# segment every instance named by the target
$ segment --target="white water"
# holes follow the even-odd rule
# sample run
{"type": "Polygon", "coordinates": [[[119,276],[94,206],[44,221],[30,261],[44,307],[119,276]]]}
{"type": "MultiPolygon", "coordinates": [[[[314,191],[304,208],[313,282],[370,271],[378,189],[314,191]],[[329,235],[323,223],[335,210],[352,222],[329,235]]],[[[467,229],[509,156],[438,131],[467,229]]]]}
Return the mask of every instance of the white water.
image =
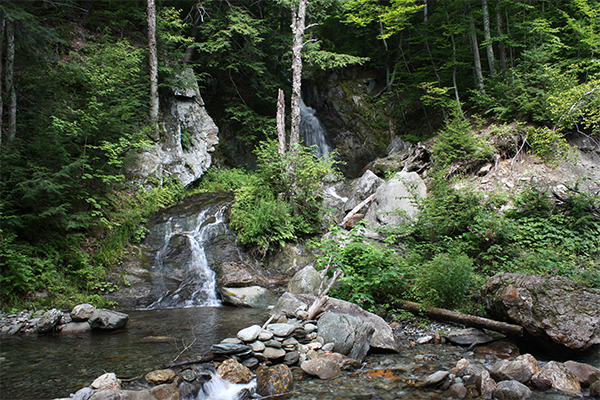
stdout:
{"type": "Polygon", "coordinates": [[[187,265],[179,287],[173,291],[168,290],[165,283],[161,284],[164,293],[146,309],[184,307],[211,306],[217,306],[221,304],[218,298],[217,293],[215,274],[208,264],[205,251],[205,245],[210,239],[223,233],[226,228],[224,221],[225,206],[213,214],[208,216],[206,210],[198,215],[192,230],[185,231],[181,227],[173,223],[171,217],[166,223],[163,248],[157,253],[155,267],[160,271],[163,267],[167,251],[172,238],[177,235],[186,237],[191,251],[191,257],[187,265]]]}
{"type": "Polygon", "coordinates": [[[202,389],[198,394],[195,400],[237,400],[241,391],[247,389],[252,390],[256,388],[256,379],[253,379],[249,384],[234,384],[228,381],[223,380],[216,375],[211,373],[211,378],[208,382],[204,383],[202,389]]]}
{"type": "Polygon", "coordinates": [[[301,101],[300,111],[301,117],[300,128],[300,132],[305,142],[308,147],[315,146],[315,155],[319,158],[326,155],[332,151],[332,149],[327,143],[325,137],[326,131],[315,114],[315,110],[312,108],[305,105],[303,101],[301,101]]]}

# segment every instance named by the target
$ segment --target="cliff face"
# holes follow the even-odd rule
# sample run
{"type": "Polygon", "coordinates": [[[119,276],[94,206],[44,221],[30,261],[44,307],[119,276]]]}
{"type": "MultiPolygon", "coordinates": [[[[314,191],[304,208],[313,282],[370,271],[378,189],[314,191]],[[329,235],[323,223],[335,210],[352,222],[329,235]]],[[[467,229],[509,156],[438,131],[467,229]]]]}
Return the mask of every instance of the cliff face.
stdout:
{"type": "Polygon", "coordinates": [[[176,178],[186,186],[198,179],[210,167],[212,160],[211,154],[215,149],[215,145],[219,143],[217,126],[207,113],[193,72],[188,71],[183,75],[184,88],[173,88],[173,96],[161,110],[160,138],[152,147],[136,155],[130,164],[128,171],[132,181],[143,185],[160,184],[166,180],[176,178]]]}

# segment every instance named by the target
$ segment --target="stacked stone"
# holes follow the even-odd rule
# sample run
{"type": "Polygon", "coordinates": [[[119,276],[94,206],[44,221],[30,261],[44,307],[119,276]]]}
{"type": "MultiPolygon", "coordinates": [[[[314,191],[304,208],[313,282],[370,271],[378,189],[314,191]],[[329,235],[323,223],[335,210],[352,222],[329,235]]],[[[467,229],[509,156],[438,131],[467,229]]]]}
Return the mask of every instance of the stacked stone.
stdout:
{"type": "Polygon", "coordinates": [[[318,335],[316,321],[302,321],[295,318],[284,323],[272,323],[267,325],[264,330],[260,325],[254,325],[243,329],[238,332],[236,338],[227,338],[220,343],[211,346],[211,353],[225,355],[235,358],[248,368],[255,368],[259,363],[284,364],[290,366],[302,363],[304,361],[315,358],[326,352],[331,352],[335,346],[333,342],[325,343],[323,338],[318,335]]]}

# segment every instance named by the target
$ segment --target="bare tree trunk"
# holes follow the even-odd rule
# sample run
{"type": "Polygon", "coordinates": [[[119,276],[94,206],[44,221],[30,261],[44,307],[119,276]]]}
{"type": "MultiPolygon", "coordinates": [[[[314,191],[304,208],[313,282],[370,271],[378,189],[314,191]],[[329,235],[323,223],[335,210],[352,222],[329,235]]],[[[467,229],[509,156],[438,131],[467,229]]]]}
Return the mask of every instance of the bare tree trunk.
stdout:
{"type": "Polygon", "coordinates": [[[499,53],[500,65],[502,71],[505,72],[507,67],[506,52],[505,44],[503,38],[502,18],[500,6],[500,0],[496,0],[496,7],[495,11],[496,17],[496,23],[497,35],[501,38],[498,42],[499,53]]]}
{"type": "Polygon", "coordinates": [[[285,106],[284,93],[282,89],[278,90],[277,112],[276,116],[277,130],[278,139],[279,143],[278,148],[278,153],[281,154],[285,153],[286,147],[285,122],[285,106]]]}
{"type": "Polygon", "coordinates": [[[147,0],[147,13],[148,35],[149,60],[150,80],[150,118],[153,126],[155,138],[152,139],[159,140],[158,121],[159,107],[158,84],[158,64],[156,38],[156,17],[155,0],[147,0]]]}
{"type": "Polygon", "coordinates": [[[292,59],[292,83],[291,106],[291,117],[290,150],[296,144],[300,143],[300,122],[301,118],[300,114],[301,92],[302,66],[302,59],[301,54],[304,43],[305,19],[308,0],[300,0],[297,12],[294,4],[292,2],[292,22],[291,26],[293,34],[292,59]]]}
{"type": "Polygon", "coordinates": [[[444,3],[444,8],[449,29],[452,45],[453,53],[453,82],[454,88],[455,98],[457,105],[457,110],[462,117],[463,114],[459,96],[457,83],[456,78],[457,69],[456,64],[456,43],[454,35],[451,25],[448,11],[444,3]]]}
{"type": "Polygon", "coordinates": [[[3,56],[3,45],[4,41],[5,23],[5,19],[3,15],[0,18],[0,154],[2,150],[2,142],[3,136],[2,125],[3,117],[2,119],[3,113],[3,100],[1,90],[2,85],[1,84],[2,80],[3,66],[2,62],[3,56]]]}
{"type": "Polygon", "coordinates": [[[477,82],[479,89],[482,94],[485,94],[484,84],[480,57],[479,48],[475,26],[475,24],[471,8],[469,5],[469,15],[470,35],[474,57],[474,61],[476,77],[477,82]]]}
{"type": "Polygon", "coordinates": [[[5,90],[8,96],[9,104],[9,108],[8,121],[6,146],[10,146],[16,135],[16,124],[17,102],[16,93],[14,85],[14,63],[15,55],[14,32],[14,24],[12,20],[7,20],[6,27],[7,44],[6,65],[5,86],[5,90]]]}
{"type": "Polygon", "coordinates": [[[495,60],[493,46],[491,39],[490,16],[489,18],[488,1],[486,0],[482,0],[483,17],[484,27],[484,36],[487,43],[486,47],[489,67],[491,75],[495,76],[496,72],[495,65],[495,60]]]}

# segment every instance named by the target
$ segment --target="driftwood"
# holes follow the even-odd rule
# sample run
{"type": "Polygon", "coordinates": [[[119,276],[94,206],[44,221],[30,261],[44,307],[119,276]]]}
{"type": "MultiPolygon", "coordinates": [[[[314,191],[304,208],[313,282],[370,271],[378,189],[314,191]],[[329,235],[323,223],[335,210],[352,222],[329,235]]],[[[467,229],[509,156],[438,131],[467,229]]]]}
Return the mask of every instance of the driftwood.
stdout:
{"type": "Polygon", "coordinates": [[[523,327],[519,325],[515,325],[485,318],[456,312],[444,309],[424,306],[413,302],[404,301],[396,304],[396,306],[415,314],[424,314],[429,317],[434,319],[459,323],[469,326],[479,328],[483,328],[509,335],[516,336],[523,336],[523,327]]]}
{"type": "Polygon", "coordinates": [[[184,365],[209,362],[215,359],[215,357],[212,353],[207,355],[197,356],[197,357],[190,359],[172,362],[163,365],[162,368],[165,369],[184,365]]]}
{"type": "Polygon", "coordinates": [[[331,289],[335,283],[338,278],[343,274],[343,270],[339,269],[335,272],[326,289],[322,290],[323,285],[327,277],[327,272],[330,266],[331,258],[326,268],[325,275],[322,280],[320,285],[319,292],[318,296],[308,309],[306,320],[312,320],[323,310],[325,310],[325,306],[329,298],[327,294],[331,289]]]}
{"type": "Polygon", "coordinates": [[[373,200],[375,194],[373,194],[370,196],[351,210],[345,217],[339,225],[339,226],[344,227],[351,218],[357,213],[366,205],[373,200]]]}

